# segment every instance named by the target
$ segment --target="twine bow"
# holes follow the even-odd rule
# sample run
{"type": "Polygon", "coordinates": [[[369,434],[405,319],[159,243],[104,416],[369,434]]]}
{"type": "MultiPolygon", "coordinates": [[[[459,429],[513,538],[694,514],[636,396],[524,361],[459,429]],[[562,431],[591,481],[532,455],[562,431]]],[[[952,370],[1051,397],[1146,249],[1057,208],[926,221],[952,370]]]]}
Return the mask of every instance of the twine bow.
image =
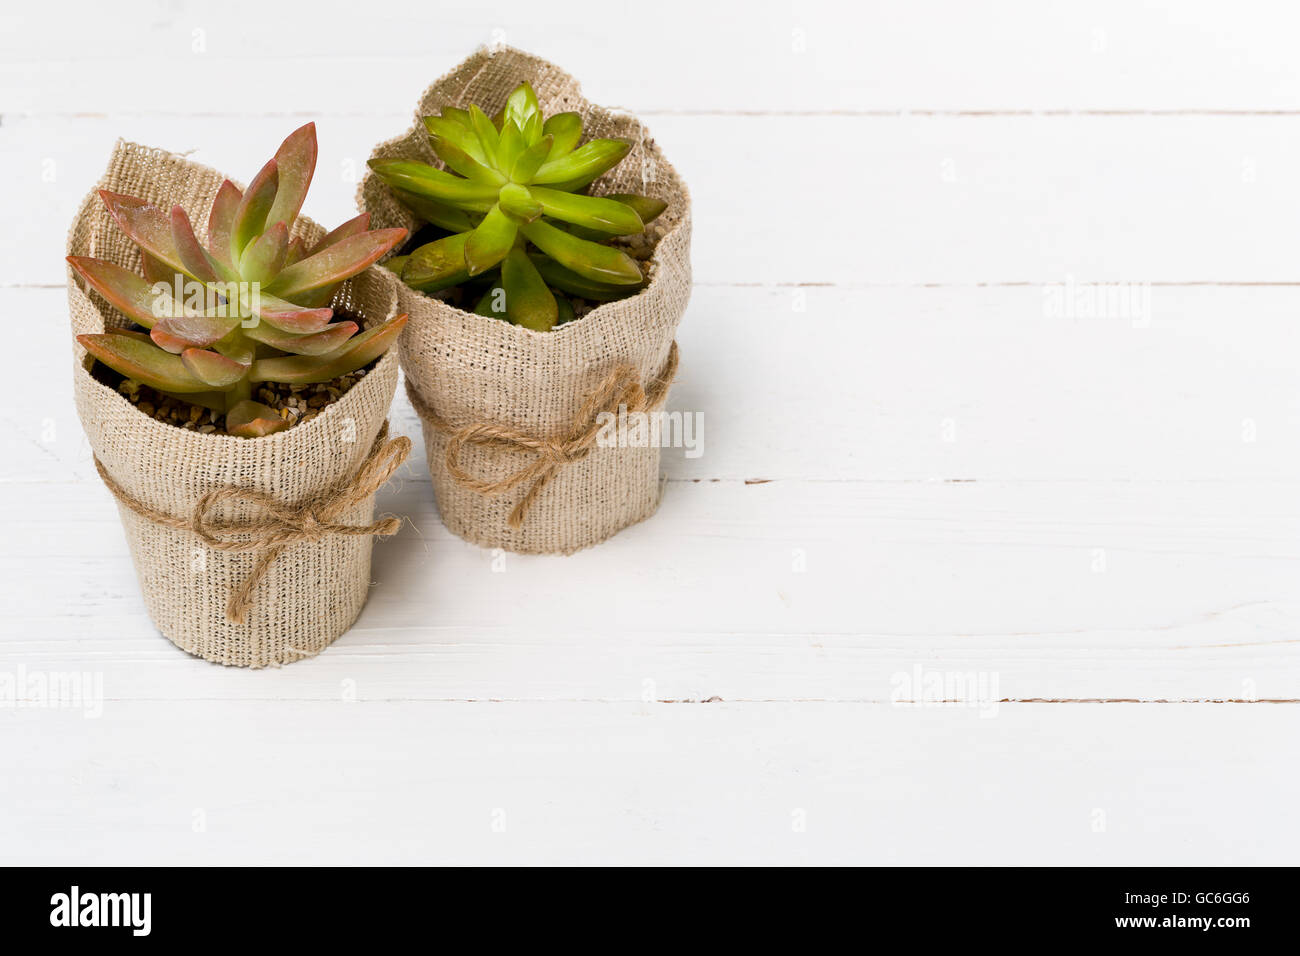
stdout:
{"type": "Polygon", "coordinates": [[[638,370],[624,363],[611,370],[585,400],[565,432],[556,439],[540,438],[512,426],[488,421],[456,426],[440,417],[407,380],[407,393],[418,414],[446,437],[445,464],[451,476],[461,486],[487,496],[495,496],[525,484],[529,486],[508,517],[509,527],[518,529],[541,492],[562,467],[585,459],[594,448],[602,426],[598,420],[601,413],[615,413],[625,406],[628,413],[652,411],[663,404],[678,367],[679,351],[674,340],[663,368],[644,388],[640,383],[638,370]],[[533,454],[534,460],[518,470],[498,480],[486,480],[468,473],[459,462],[466,445],[509,449],[533,454]]]}
{"type": "Polygon", "coordinates": [[[262,491],[228,485],[209,490],[198,499],[189,518],[178,518],[156,510],[135,499],[112,478],[97,457],[93,460],[100,477],[113,495],[131,511],[155,523],[196,534],[210,549],[226,552],[255,552],[259,555],[252,571],[230,596],[225,610],[228,621],[241,625],[252,602],[251,595],[271,565],[285,548],[302,543],[317,542],[331,535],[354,536],[390,536],[399,531],[401,520],[394,516],[384,516],[369,525],[348,525],[335,521],[342,513],[373,495],[405,460],[411,449],[411,441],[402,435],[389,441],[386,421],[357,471],[317,497],[298,505],[287,505],[262,491]],[[227,503],[243,503],[258,512],[258,517],[245,521],[221,521],[215,517],[220,505],[227,503]]]}

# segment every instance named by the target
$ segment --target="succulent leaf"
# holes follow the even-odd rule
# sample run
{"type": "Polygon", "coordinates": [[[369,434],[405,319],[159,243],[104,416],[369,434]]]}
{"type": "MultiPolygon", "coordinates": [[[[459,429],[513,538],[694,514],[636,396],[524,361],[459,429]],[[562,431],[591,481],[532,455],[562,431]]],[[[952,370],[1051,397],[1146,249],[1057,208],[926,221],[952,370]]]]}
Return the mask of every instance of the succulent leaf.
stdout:
{"type": "Polygon", "coordinates": [[[311,249],[312,253],[319,252],[343,239],[364,233],[369,230],[370,215],[367,211],[345,222],[328,233],[311,249]]]}
{"type": "Polygon", "coordinates": [[[509,183],[501,189],[498,202],[502,210],[517,219],[527,222],[532,221],[540,216],[543,212],[542,204],[533,197],[528,188],[517,183],[509,183]]]}
{"type": "Polygon", "coordinates": [[[556,301],[539,272],[521,248],[513,248],[502,262],[501,281],[506,297],[507,314],[511,322],[536,331],[549,331],[556,323],[558,316],[556,301]]]}
{"type": "Polygon", "coordinates": [[[478,138],[468,124],[468,113],[465,117],[466,123],[459,122],[445,115],[423,117],[424,125],[431,138],[444,141],[458,148],[477,162],[486,166],[487,162],[486,155],[478,138]]]}
{"type": "Polygon", "coordinates": [[[149,334],[140,332],[135,330],[124,329],[116,327],[106,327],[104,334],[116,335],[129,337],[147,344],[153,342],[149,334]]]}
{"type": "Polygon", "coordinates": [[[642,274],[634,259],[617,249],[576,237],[543,221],[539,220],[520,227],[526,237],[543,252],[567,268],[587,278],[616,285],[636,285],[643,281],[642,274]]]}
{"type": "Polygon", "coordinates": [[[552,287],[572,295],[593,301],[611,301],[624,298],[638,291],[641,285],[618,285],[589,279],[561,265],[550,257],[539,254],[530,254],[530,258],[548,284],[552,287]]]}
{"type": "Polygon", "coordinates": [[[468,130],[473,131],[473,126],[469,110],[450,106],[443,109],[441,113],[442,117],[453,121],[459,124],[468,130]]]}
{"type": "Polygon", "coordinates": [[[188,340],[172,333],[161,323],[150,330],[150,339],[157,347],[171,354],[178,355],[194,345],[188,340]]]}
{"type": "Polygon", "coordinates": [[[151,283],[161,282],[171,287],[175,287],[178,276],[184,283],[185,277],[174,269],[142,249],[142,270],[146,279],[151,283]]]}
{"type": "Polygon", "coordinates": [[[240,259],[239,272],[243,280],[263,284],[270,283],[282,270],[286,261],[289,241],[287,229],[283,221],[277,221],[272,226],[249,243],[240,259]]]}
{"type": "Polygon", "coordinates": [[[210,386],[191,373],[177,355],[161,350],[143,336],[124,334],[103,333],[78,335],[77,339],[91,354],[120,373],[157,389],[179,393],[210,391],[210,386]]]}
{"type": "Polygon", "coordinates": [[[544,134],[552,137],[553,142],[547,158],[548,160],[557,160],[571,153],[577,146],[581,138],[583,127],[581,116],[575,112],[564,112],[555,114],[545,120],[543,127],[544,134]]]}
{"type": "Polygon", "coordinates": [[[506,296],[503,284],[498,280],[491,285],[478,300],[474,310],[475,314],[493,318],[497,318],[508,321],[508,314],[506,302],[506,296]]]}
{"type": "Polygon", "coordinates": [[[226,414],[226,428],[229,433],[238,437],[251,438],[263,437],[288,428],[290,424],[286,419],[282,419],[275,410],[263,404],[250,400],[243,400],[234,405],[226,414]]]}
{"type": "Polygon", "coordinates": [[[321,331],[329,322],[333,314],[331,308],[303,308],[262,290],[255,297],[245,292],[241,294],[239,306],[246,314],[256,317],[283,331],[299,334],[309,334],[321,331]]]}
{"type": "Polygon", "coordinates": [[[265,222],[273,226],[282,222],[287,229],[293,225],[304,201],[314,174],[318,152],[315,122],[309,122],[289,135],[280,146],[274,158],[277,169],[278,187],[265,222]]]}
{"type": "MultiPolygon", "coordinates": [[[[250,366],[257,354],[258,348],[257,343],[241,334],[235,334],[213,344],[212,349],[246,367],[250,366]]],[[[263,324],[259,323],[259,327],[263,324]]]]}
{"type": "Polygon", "coordinates": [[[535,92],[529,83],[525,81],[520,83],[508,96],[503,111],[503,120],[508,123],[512,122],[522,131],[527,123],[532,117],[540,114],[540,106],[535,92]]]}
{"type": "Polygon", "coordinates": [[[290,300],[319,289],[333,287],[359,273],[374,263],[406,237],[407,231],[401,228],[361,232],[342,239],[283,270],[267,288],[273,295],[290,300]]]}
{"type": "Polygon", "coordinates": [[[522,127],[526,146],[530,148],[542,140],[545,134],[543,129],[544,123],[542,115],[539,112],[530,117],[522,127]]]}
{"type": "Polygon", "coordinates": [[[208,222],[208,247],[210,254],[228,270],[234,270],[235,261],[231,255],[231,242],[236,214],[243,194],[231,181],[227,180],[222,183],[214,200],[208,222]]]}
{"type": "Polygon", "coordinates": [[[248,370],[248,366],[213,351],[200,348],[188,348],[180,354],[184,365],[192,374],[210,386],[220,390],[230,387],[242,379],[248,370]]]}
{"type": "Polygon", "coordinates": [[[530,183],[542,165],[545,161],[551,147],[551,141],[549,137],[545,137],[530,145],[523,151],[511,167],[510,176],[512,183],[521,184],[530,183]]]}
{"type": "Polygon", "coordinates": [[[410,254],[400,272],[402,280],[419,291],[432,292],[458,285],[470,277],[465,248],[471,233],[463,232],[421,246],[410,254]]]}
{"type": "Polygon", "coordinates": [[[611,194],[604,197],[627,205],[635,211],[643,224],[649,224],[665,211],[667,207],[667,201],[647,196],[634,194],[611,194]]]}
{"type": "Polygon", "coordinates": [[[146,252],[162,263],[171,271],[189,274],[174,241],[169,217],[156,207],[139,199],[102,190],[99,194],[122,232],[146,252]]]}
{"type": "Polygon", "coordinates": [[[498,186],[505,182],[505,177],[495,170],[483,164],[468,152],[450,140],[434,136],[431,141],[435,152],[451,170],[469,179],[498,186]]]}
{"type": "Polygon", "coordinates": [[[453,232],[466,231],[472,229],[475,223],[468,213],[445,203],[397,188],[392,188],[394,195],[422,220],[453,232]]]}
{"type": "Polygon", "coordinates": [[[569,191],[589,184],[624,158],[630,149],[632,144],[622,140],[601,138],[592,140],[564,156],[550,160],[543,164],[531,182],[538,185],[553,185],[558,189],[569,191]]]}
{"type": "Polygon", "coordinates": [[[156,345],[178,355],[187,348],[205,348],[225,338],[240,322],[239,318],[202,315],[180,315],[172,317],[160,319],[151,330],[150,335],[156,345]]]}
{"type": "Polygon", "coordinates": [[[532,185],[530,192],[533,198],[540,203],[546,215],[566,222],[613,235],[624,235],[644,232],[643,223],[632,207],[614,200],[565,192],[532,185]]]}
{"type": "Polygon", "coordinates": [[[270,381],[294,384],[308,384],[326,382],[364,366],[384,353],[397,337],[406,323],[407,315],[401,314],[348,340],[340,349],[322,356],[300,355],[261,359],[254,362],[251,372],[252,381],[270,381]]]}
{"type": "Polygon", "coordinates": [[[519,227],[497,204],[487,214],[482,221],[468,236],[465,246],[465,260],[470,276],[481,274],[501,262],[514,245],[519,227]]]}
{"type": "Polygon", "coordinates": [[[359,326],[351,320],[332,323],[319,332],[305,335],[296,335],[278,330],[266,323],[260,323],[256,326],[247,330],[248,336],[256,341],[288,353],[303,355],[322,355],[337,349],[358,331],[359,326]]]}
{"type": "Polygon", "coordinates": [[[231,251],[232,260],[238,262],[248,244],[264,229],[278,189],[278,169],[276,160],[272,159],[262,168],[244,193],[237,208],[232,228],[231,251]]]}
{"type": "Polygon", "coordinates": [[[556,325],[562,325],[568,322],[575,320],[576,314],[572,304],[565,296],[555,296],[557,307],[557,316],[556,325]]]}
{"type": "Polygon", "coordinates": [[[198,241],[188,216],[180,205],[174,205],[170,214],[170,225],[175,245],[184,265],[187,273],[205,282],[210,282],[226,276],[218,276],[218,266],[198,241]]]}
{"type": "Polygon", "coordinates": [[[485,212],[494,202],[498,191],[496,186],[461,178],[422,163],[402,160],[370,160],[369,165],[378,177],[389,186],[452,205],[471,212],[485,212]]]}
{"type": "Polygon", "coordinates": [[[507,120],[504,124],[499,140],[495,165],[500,169],[510,171],[527,147],[521,129],[513,121],[507,120]]]}
{"type": "Polygon", "coordinates": [[[159,319],[177,312],[169,290],[155,290],[155,284],[111,262],[87,257],[69,256],[66,261],[107,301],[133,321],[146,328],[152,328],[159,319]]]}
{"type": "MultiPolygon", "coordinates": [[[[601,198],[623,203],[637,213],[643,224],[648,224],[658,217],[667,207],[667,203],[661,200],[646,196],[631,194],[611,194],[601,198]]],[[[572,234],[582,238],[599,241],[608,237],[609,233],[604,231],[571,224],[569,230],[572,234]]]]}
{"type": "MultiPolygon", "coordinates": [[[[303,259],[307,254],[306,244],[301,237],[294,237],[289,243],[286,254],[285,265],[291,265],[303,259]]],[[[321,246],[325,244],[323,239],[321,246]]]]}
{"type": "Polygon", "coordinates": [[[488,165],[497,166],[497,154],[499,139],[498,129],[476,104],[469,107],[469,116],[471,127],[479,141],[488,165]]]}

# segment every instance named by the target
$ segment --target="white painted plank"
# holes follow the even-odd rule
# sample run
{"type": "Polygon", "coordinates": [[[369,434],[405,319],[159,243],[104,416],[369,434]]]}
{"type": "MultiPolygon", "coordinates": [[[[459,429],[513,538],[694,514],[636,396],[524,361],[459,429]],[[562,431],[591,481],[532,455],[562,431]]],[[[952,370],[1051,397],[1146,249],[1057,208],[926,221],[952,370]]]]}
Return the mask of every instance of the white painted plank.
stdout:
{"type": "Polygon", "coordinates": [[[1264,0],[1133,3],[1117,0],[1044,4],[1030,0],[977,4],[940,0],[907,3],[767,0],[702,4],[686,0],[656,2],[652,16],[628,1],[583,0],[543,6],[528,0],[500,0],[489,10],[463,4],[425,3],[392,8],[321,2],[115,3],[76,2],[12,7],[0,17],[0,112],[367,113],[409,109],[420,90],[482,43],[501,40],[550,58],[580,78],[595,101],[641,110],[813,110],[1300,109],[1300,80],[1291,55],[1298,14],[1292,5],[1264,0]]]}
{"type": "Polygon", "coordinates": [[[1300,699],[1298,548],[1297,484],[1025,484],[687,483],[672,485],[658,516],[597,548],[568,558],[497,556],[452,537],[437,521],[427,483],[405,482],[384,492],[380,506],[409,517],[412,526],[376,547],[372,598],[357,626],[324,656],[268,676],[197,666],[156,635],[143,610],[110,495],[91,483],[14,485],[0,503],[9,546],[0,558],[0,600],[6,608],[4,658],[12,666],[102,672],[111,698],[168,697],[335,698],[346,680],[365,698],[582,700],[774,699],[889,700],[916,666],[943,676],[984,675],[995,687],[953,694],[965,698],[1300,699]]]}
{"type": "MultiPolygon", "coordinates": [[[[882,284],[1101,281],[1294,281],[1300,241],[1286,224],[1300,220],[1300,126],[1285,117],[710,117],[673,115],[654,118],[651,130],[692,188],[695,217],[694,266],[700,283],[789,283],[882,284]]],[[[285,117],[248,119],[117,117],[105,119],[17,119],[0,127],[0,178],[12,186],[6,213],[23,226],[0,234],[0,285],[61,283],[61,251],[69,222],[81,200],[101,175],[117,136],[178,151],[242,179],[250,177],[298,120],[285,117]]],[[[410,119],[395,115],[336,118],[320,124],[321,161],[306,213],[327,224],[353,216],[354,185],[373,144],[406,129],[410,119]]]]}
{"type": "Polygon", "coordinates": [[[412,703],[190,703],[110,703],[97,721],[66,711],[0,711],[0,741],[8,759],[0,853],[8,864],[289,864],[570,863],[1115,864],[1289,864],[1300,850],[1296,827],[1286,826],[1300,793],[1287,753],[1300,729],[1300,708],[1292,706],[1006,706],[992,720],[963,709],[907,709],[867,705],[479,705],[412,703]]]}
{"type": "MultiPolygon", "coordinates": [[[[1053,314],[1051,288],[765,288],[697,287],[679,334],[684,361],[669,409],[703,416],[696,458],[680,447],[663,450],[663,472],[672,479],[965,480],[1300,480],[1300,395],[1293,385],[1300,354],[1296,288],[1151,287],[1143,316],[1106,315],[1090,318],[1053,314]]],[[[15,383],[0,400],[0,481],[94,479],[72,403],[65,294],[57,289],[0,289],[0,311],[25,323],[25,360],[10,371],[15,383]]],[[[419,437],[413,413],[400,389],[393,414],[397,427],[419,437]]],[[[428,480],[419,448],[413,479],[428,480]]]]}
{"type": "MultiPolygon", "coordinates": [[[[1300,719],[1296,704],[1039,704],[1032,700],[1300,701],[1300,551],[1296,291],[1300,82],[1291,47],[1300,11],[1277,3],[793,3],[624,5],[499,3],[490,11],[430,3],[400,10],[235,1],[225,4],[51,5],[0,10],[0,179],[8,228],[0,234],[0,311],[23,324],[25,349],[0,398],[0,678],[86,671],[102,690],[102,712],[0,705],[0,859],[7,863],[1288,863],[1300,846],[1288,819],[1300,789],[1288,760],[1300,719]],[[411,523],[376,549],[373,596],[357,626],[320,657],[268,673],[216,668],[173,649],[148,622],[109,495],[95,480],[71,405],[61,251],[68,221],[119,136],[173,149],[247,179],[293,125],[319,118],[323,159],[307,213],[328,223],[350,217],[356,177],[372,144],[406,128],[417,92],[479,43],[496,38],[548,55],[580,77],[593,100],[640,111],[694,191],[697,289],[681,335],[685,364],[671,406],[705,414],[704,455],[665,454],[667,495],[659,516],[571,559],[492,555],[450,536],[438,521],[420,454],[380,500],[411,523]],[[1047,286],[1129,280],[1142,313],[1081,311],[1097,290],[1047,286]]],[[[399,396],[394,426],[414,434],[413,413],[399,396]]]]}

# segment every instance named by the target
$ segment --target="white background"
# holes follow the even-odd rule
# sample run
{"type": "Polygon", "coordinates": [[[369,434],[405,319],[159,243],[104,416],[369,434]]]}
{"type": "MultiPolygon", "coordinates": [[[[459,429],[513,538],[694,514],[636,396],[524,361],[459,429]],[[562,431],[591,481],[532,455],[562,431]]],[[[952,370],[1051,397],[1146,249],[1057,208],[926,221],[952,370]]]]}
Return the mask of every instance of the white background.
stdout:
{"type": "MultiPolygon", "coordinates": [[[[0,860],[38,863],[517,862],[1294,863],[1300,680],[1300,314],[1300,83],[1295,6],[1281,2],[705,3],[286,4],[170,2],[6,4],[0,14],[0,305],[10,336],[0,406],[2,671],[91,670],[105,681],[102,717],[70,709],[0,708],[0,860]],[[63,258],[65,230],[119,137],[182,152],[246,181],[294,126],[317,120],[322,158],[305,213],[330,226],[352,215],[355,180],[373,144],[405,130],[421,89],[481,44],[495,40],[542,54],[579,77],[590,99],[642,115],[694,193],[696,288],[680,333],[683,367],[669,407],[705,414],[704,455],[665,452],[666,496],[657,517],[573,558],[504,557],[454,539],[437,520],[421,447],[379,502],[411,523],[375,549],[373,595],[357,626],[318,658],[273,671],[239,672],[189,658],[157,634],[144,611],[112,499],[96,478],[72,404],[63,258]],[[1097,283],[1122,283],[1150,306],[1140,315],[1054,309],[1064,284],[1085,303],[1097,283]],[[984,680],[942,706],[898,706],[916,677],[984,680]]],[[[414,417],[399,389],[394,427],[419,441],[414,417]]]]}

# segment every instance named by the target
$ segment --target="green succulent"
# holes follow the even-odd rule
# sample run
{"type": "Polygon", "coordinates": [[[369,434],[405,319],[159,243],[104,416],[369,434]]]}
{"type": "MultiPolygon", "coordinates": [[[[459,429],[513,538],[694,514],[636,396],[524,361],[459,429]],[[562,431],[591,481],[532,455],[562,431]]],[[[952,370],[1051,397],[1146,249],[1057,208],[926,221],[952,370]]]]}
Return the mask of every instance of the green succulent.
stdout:
{"type": "Polygon", "coordinates": [[[423,120],[435,152],[447,166],[445,170],[417,161],[390,159],[370,160],[371,169],[417,217],[450,233],[387,263],[412,288],[429,293],[458,286],[480,277],[497,277],[475,309],[539,331],[549,330],[571,313],[571,305],[555,296],[554,290],[600,302],[623,298],[642,289],[646,279],[634,258],[601,241],[614,236],[637,234],[667,207],[660,199],[628,194],[595,197],[580,192],[624,158],[632,144],[620,139],[598,138],[581,144],[583,128],[580,114],[565,111],[544,119],[534,90],[525,81],[513,90],[500,113],[491,119],[477,106],[447,109],[423,120]],[[482,305],[489,298],[505,309],[482,305]]]}
{"type": "Polygon", "coordinates": [[[406,237],[406,229],[370,230],[368,213],[348,221],[310,247],[289,236],[313,176],[317,154],[315,126],[310,123],[291,134],[243,192],[227,179],[216,194],[208,223],[206,246],[199,242],[187,213],[177,204],[168,213],[140,199],[101,190],[100,196],[121,231],[142,250],[144,276],[105,260],[70,255],[68,262],[94,290],[148,333],[116,329],[76,338],[101,363],[166,395],[223,413],[228,434],[257,438],[290,426],[273,409],[251,399],[259,382],[302,384],[326,382],[371,363],[394,342],[408,318],[403,314],[362,332],[354,321],[332,321],[331,297],[342,283],[369,267],[406,237]]]}

